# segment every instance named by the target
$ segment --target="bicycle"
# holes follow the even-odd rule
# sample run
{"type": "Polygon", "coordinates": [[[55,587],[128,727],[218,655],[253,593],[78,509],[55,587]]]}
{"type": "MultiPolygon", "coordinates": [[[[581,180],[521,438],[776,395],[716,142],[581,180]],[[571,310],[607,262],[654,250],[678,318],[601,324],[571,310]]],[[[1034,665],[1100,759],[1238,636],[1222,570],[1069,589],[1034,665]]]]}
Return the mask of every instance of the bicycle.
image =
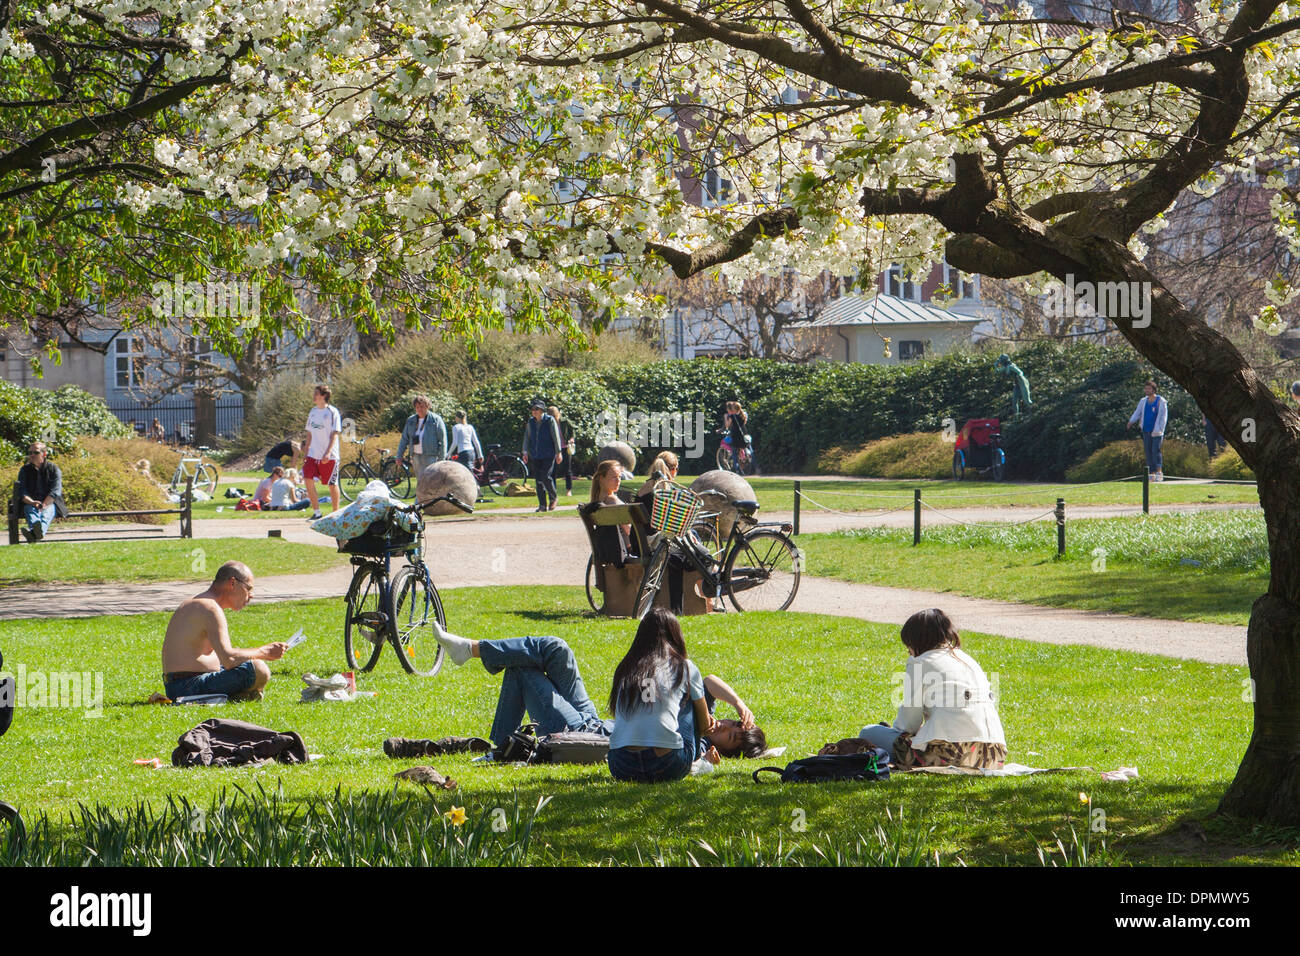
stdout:
{"type": "Polygon", "coordinates": [[[476,468],[472,471],[479,486],[488,488],[498,496],[506,494],[508,484],[513,481],[525,492],[532,495],[532,490],[529,485],[529,472],[527,467],[519,457],[508,454],[496,454],[501,444],[489,444],[484,449],[484,457],[476,468]]]}
{"type": "Polygon", "coordinates": [[[211,450],[209,446],[198,446],[199,457],[188,457],[182,456],[172,476],[169,488],[173,493],[179,494],[184,490],[187,480],[192,477],[194,490],[203,490],[210,498],[214,497],[219,480],[219,471],[215,465],[203,461],[203,454],[211,450]]]}
{"type": "Polygon", "coordinates": [[[390,449],[379,448],[380,459],[377,471],[365,458],[364,449],[367,441],[378,436],[371,435],[360,440],[348,439],[351,443],[361,446],[357,459],[339,468],[339,486],[341,494],[349,502],[353,501],[371,480],[382,480],[397,498],[409,498],[411,493],[411,472],[408,464],[390,454],[390,449]]]}
{"type": "MultiPolygon", "coordinates": [[[[717,524],[720,512],[699,512],[700,496],[683,487],[656,492],[656,503],[661,495],[676,496],[688,502],[687,495],[695,499],[684,530],[674,535],[669,527],[655,547],[643,573],[635,606],[635,617],[642,619],[653,604],[670,557],[670,549],[675,549],[685,565],[698,571],[703,579],[702,589],[705,597],[718,600],[724,592],[737,612],[756,610],[785,610],[791,605],[798,590],[802,566],[802,555],[789,537],[793,525],[782,522],[759,522],[753,515],[759,508],[758,501],[744,500],[730,502],[738,513],[725,542],[721,542],[717,524]]],[[[724,492],[706,491],[701,494],[727,498],[724,492]]]]}
{"type": "Polygon", "coordinates": [[[344,631],[345,658],[350,668],[368,673],[376,664],[386,641],[391,644],[406,672],[420,676],[434,676],[443,664],[444,653],[435,636],[429,616],[445,627],[446,620],[442,602],[423,559],[424,508],[444,500],[468,514],[474,510],[450,493],[428,502],[390,510],[386,518],[371,525],[365,534],[346,541],[339,549],[352,554],[351,563],[356,569],[347,592],[344,631]],[[403,554],[408,562],[392,574],[392,558],[403,554]],[[399,518],[403,515],[410,516],[412,528],[403,528],[399,518]]]}
{"type": "Polygon", "coordinates": [[[716,463],[719,470],[734,471],[742,476],[751,475],[754,471],[754,458],[751,435],[745,434],[745,447],[738,450],[733,463],[732,450],[732,440],[730,434],[725,430],[718,430],[714,433],[723,436],[716,454],[716,463]]]}

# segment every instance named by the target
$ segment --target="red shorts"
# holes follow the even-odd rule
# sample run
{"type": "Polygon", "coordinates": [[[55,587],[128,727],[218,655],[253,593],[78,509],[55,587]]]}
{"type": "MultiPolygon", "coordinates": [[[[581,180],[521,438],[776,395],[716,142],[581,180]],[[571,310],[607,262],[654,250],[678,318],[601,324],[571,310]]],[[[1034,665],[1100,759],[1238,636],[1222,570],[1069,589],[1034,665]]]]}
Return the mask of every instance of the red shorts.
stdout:
{"type": "Polygon", "coordinates": [[[337,461],[332,459],[320,460],[306,456],[302,473],[304,479],[316,479],[327,485],[337,483],[337,461]]]}

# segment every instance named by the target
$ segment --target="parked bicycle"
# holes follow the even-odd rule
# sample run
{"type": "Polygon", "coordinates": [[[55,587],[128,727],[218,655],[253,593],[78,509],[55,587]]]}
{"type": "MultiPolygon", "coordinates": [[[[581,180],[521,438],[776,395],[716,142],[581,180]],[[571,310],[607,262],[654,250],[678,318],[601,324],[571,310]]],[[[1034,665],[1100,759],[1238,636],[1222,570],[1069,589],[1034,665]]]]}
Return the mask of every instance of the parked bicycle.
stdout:
{"type": "Polygon", "coordinates": [[[407,498],[411,496],[411,473],[409,464],[393,456],[390,449],[383,448],[377,449],[380,456],[377,468],[372,466],[365,458],[365,445],[368,440],[377,436],[372,435],[359,440],[353,439],[349,441],[360,446],[358,458],[342,466],[339,471],[339,488],[345,500],[351,502],[361,493],[369,482],[377,479],[382,480],[396,497],[407,498]]]}
{"type": "MultiPolygon", "coordinates": [[[[792,524],[780,522],[760,522],[753,516],[759,509],[758,501],[742,500],[729,502],[738,513],[725,541],[721,540],[718,523],[720,512],[701,512],[701,496],[685,488],[674,487],[657,491],[650,525],[663,534],[645,566],[635,606],[636,618],[643,618],[653,604],[673,550],[686,567],[700,572],[704,597],[714,599],[726,595],[736,610],[784,610],[790,607],[798,590],[803,557],[789,536],[792,524]]],[[[707,490],[703,494],[726,499],[725,493],[707,490]]]]}
{"type": "Polygon", "coordinates": [[[192,477],[194,490],[203,490],[210,498],[214,497],[219,481],[219,471],[216,465],[203,460],[205,454],[212,449],[208,446],[198,446],[199,457],[190,457],[182,456],[172,476],[169,488],[173,493],[179,494],[185,489],[187,480],[192,477]]]}
{"type": "Polygon", "coordinates": [[[367,672],[375,666],[386,641],[391,644],[406,672],[421,676],[434,676],[442,665],[444,653],[435,636],[431,620],[445,627],[446,620],[442,602],[423,559],[424,509],[443,500],[468,514],[474,509],[449,493],[426,503],[390,510],[386,518],[372,524],[366,533],[345,542],[339,550],[352,554],[351,563],[356,568],[346,598],[344,641],[348,667],[367,672]],[[407,563],[392,573],[392,559],[405,555],[407,563]],[[402,515],[411,516],[412,528],[404,529],[398,519],[402,515]]]}
{"type": "Polygon", "coordinates": [[[489,444],[484,449],[484,457],[478,466],[472,471],[479,486],[488,488],[496,495],[506,495],[508,485],[512,482],[518,485],[523,493],[532,494],[533,490],[529,483],[530,478],[528,468],[519,457],[508,454],[498,454],[501,444],[489,444]]]}
{"type": "Polygon", "coordinates": [[[734,459],[732,454],[733,444],[730,434],[724,430],[719,430],[715,433],[723,436],[716,454],[717,467],[722,470],[733,471],[743,476],[753,474],[755,463],[751,435],[745,434],[745,446],[738,450],[734,459]]]}

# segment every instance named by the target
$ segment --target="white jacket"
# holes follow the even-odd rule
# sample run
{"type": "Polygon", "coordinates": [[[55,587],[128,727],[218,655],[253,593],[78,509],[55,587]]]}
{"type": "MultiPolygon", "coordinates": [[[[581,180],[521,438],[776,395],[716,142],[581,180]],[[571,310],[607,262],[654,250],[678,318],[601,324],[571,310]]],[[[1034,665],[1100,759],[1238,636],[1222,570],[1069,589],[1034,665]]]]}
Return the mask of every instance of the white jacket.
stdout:
{"type": "Polygon", "coordinates": [[[907,660],[902,702],[893,726],[898,730],[913,734],[912,749],[922,750],[933,740],[961,743],[983,742],[1005,744],[1005,737],[986,676],[978,664],[960,649],[937,648],[907,660]]]}
{"type": "MultiPolygon", "coordinates": [[[[1167,402],[1161,395],[1156,395],[1155,400],[1157,404],[1156,416],[1152,433],[1153,438],[1163,436],[1167,420],[1167,402]]],[[[1129,424],[1138,424],[1141,428],[1146,404],[1148,400],[1145,396],[1140,400],[1134,413],[1129,420],[1129,424]]]]}

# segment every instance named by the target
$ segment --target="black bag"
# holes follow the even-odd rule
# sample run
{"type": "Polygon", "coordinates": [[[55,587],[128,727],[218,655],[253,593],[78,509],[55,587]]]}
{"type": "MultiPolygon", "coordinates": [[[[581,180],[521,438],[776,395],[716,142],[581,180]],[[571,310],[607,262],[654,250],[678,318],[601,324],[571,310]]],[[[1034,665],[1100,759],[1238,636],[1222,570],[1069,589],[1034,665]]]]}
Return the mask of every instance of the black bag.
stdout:
{"type": "Polygon", "coordinates": [[[538,739],[536,750],[530,763],[544,763],[593,764],[605,762],[608,756],[610,738],[607,734],[579,731],[566,731],[548,735],[538,739]]]}
{"type": "Polygon", "coordinates": [[[882,747],[860,753],[840,755],[817,755],[794,761],[784,768],[764,767],[754,771],[752,775],[755,782],[760,782],[759,774],[763,772],[779,773],[781,782],[821,782],[841,780],[878,781],[889,779],[889,755],[882,747]]]}
{"type": "Polygon", "coordinates": [[[538,739],[536,735],[537,724],[532,723],[523,725],[515,731],[511,733],[507,739],[499,744],[493,752],[493,762],[531,762],[538,745],[538,739]]]}

